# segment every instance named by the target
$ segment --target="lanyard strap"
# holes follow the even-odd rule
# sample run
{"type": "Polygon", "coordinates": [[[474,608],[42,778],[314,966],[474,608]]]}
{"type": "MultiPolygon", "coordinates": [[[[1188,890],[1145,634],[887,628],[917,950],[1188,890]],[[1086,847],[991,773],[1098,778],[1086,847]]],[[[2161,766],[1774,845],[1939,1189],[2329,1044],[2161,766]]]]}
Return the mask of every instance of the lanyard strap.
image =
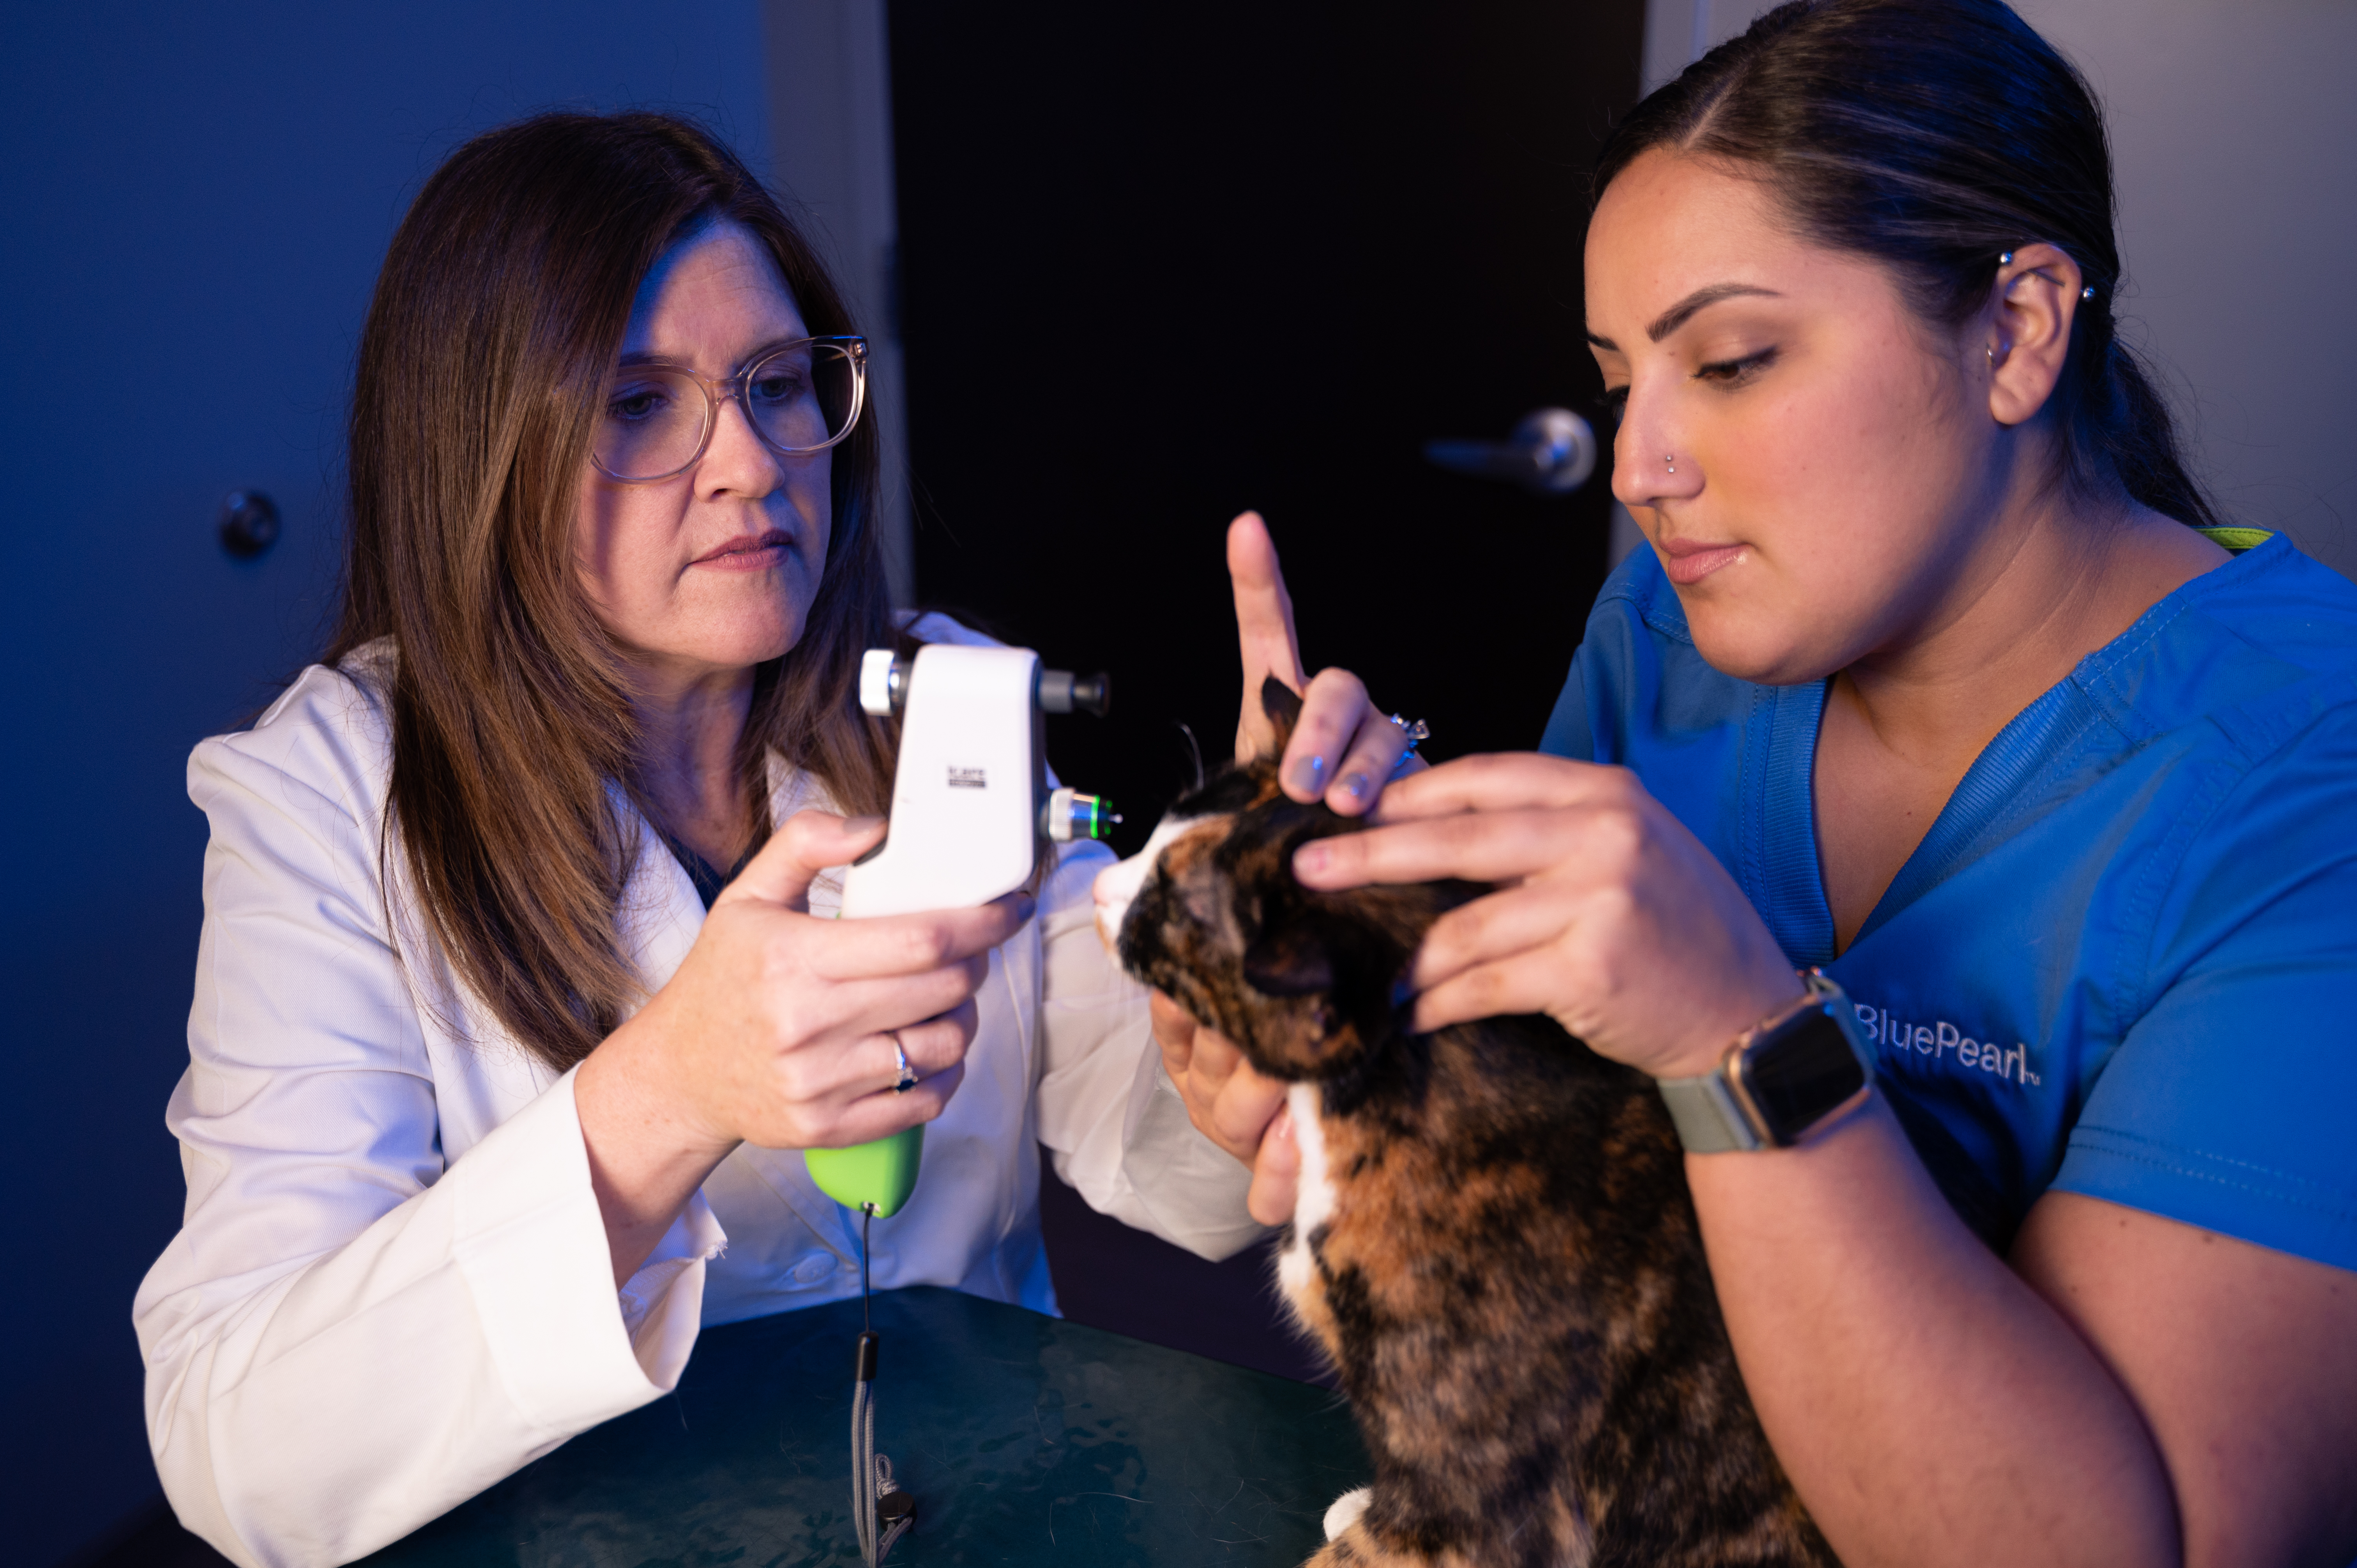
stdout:
{"type": "Polygon", "coordinates": [[[854,1519],[865,1568],[879,1568],[890,1547],[913,1525],[915,1498],[896,1481],[890,1458],[875,1451],[875,1381],[880,1337],[873,1330],[870,1314],[869,1230],[875,1211],[873,1204],[862,1208],[861,1251],[863,1330],[856,1343],[851,1441],[854,1519]]]}

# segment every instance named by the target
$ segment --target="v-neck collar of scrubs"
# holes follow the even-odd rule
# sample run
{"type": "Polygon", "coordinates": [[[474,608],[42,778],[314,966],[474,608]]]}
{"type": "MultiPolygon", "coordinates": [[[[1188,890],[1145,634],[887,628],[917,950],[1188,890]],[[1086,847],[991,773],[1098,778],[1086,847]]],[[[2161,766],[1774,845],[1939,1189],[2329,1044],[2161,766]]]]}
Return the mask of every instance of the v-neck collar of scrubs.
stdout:
{"type": "MultiPolygon", "coordinates": [[[[2203,572],[2158,601],[2120,635],[2079,660],[2071,672],[2018,713],[1979,754],[1845,950],[1853,950],[1969,858],[1975,846],[2000,839],[2018,819],[2039,809],[2047,784],[2068,777],[2091,746],[2103,746],[2104,727],[2124,723],[2124,704],[2104,698],[2104,677],[2147,647],[2167,625],[2200,599],[2271,564],[2291,548],[2280,536],[2203,572]]],[[[1813,789],[1814,757],[1829,682],[1755,690],[1770,710],[1747,738],[1746,766],[1765,782],[1745,803],[1747,837],[1768,897],[1760,911],[1781,947],[1798,963],[1821,966],[1835,960],[1835,932],[1820,863],[1813,789]]]]}

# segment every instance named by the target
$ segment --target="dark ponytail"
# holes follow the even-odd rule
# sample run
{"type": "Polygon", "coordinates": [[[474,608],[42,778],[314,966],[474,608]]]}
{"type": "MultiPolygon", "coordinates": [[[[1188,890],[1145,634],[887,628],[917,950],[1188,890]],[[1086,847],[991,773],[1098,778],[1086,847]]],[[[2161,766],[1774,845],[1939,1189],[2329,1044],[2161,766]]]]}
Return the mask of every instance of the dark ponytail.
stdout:
{"type": "Polygon", "coordinates": [[[1596,192],[1645,151],[1659,148],[1757,167],[1799,233],[1831,249],[1872,256],[1892,267],[1919,315],[1953,331],[1986,304],[2002,253],[2041,240],[2068,252],[2095,292],[2075,313],[2069,357],[2052,399],[2062,480],[2083,495],[2127,497],[2187,524],[2213,527],[2220,520],[2183,463],[2172,417],[2137,355],[2115,334],[2119,276],[2110,156],[2102,116],[2080,73],[2000,0],[1795,0],[1770,12],[1642,102],[1614,131],[1598,159],[1596,192]]]}

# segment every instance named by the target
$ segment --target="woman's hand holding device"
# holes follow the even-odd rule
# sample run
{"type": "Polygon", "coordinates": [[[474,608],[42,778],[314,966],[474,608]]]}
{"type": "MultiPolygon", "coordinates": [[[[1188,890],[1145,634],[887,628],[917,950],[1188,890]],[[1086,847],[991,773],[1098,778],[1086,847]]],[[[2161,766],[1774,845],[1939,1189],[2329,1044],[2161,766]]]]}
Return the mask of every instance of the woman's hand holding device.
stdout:
{"type": "Polygon", "coordinates": [[[575,1091],[595,1186],[607,1223],[618,1284],[634,1273],[705,1177],[740,1142],[772,1148],[841,1147],[870,1141],[936,1118],[956,1090],[976,1025],[973,996],[987,972],[989,950],[1009,939],[1031,913],[1029,898],[1014,895],[981,908],[850,921],[824,919],[808,913],[808,888],[823,868],[845,865],[881,840],[883,822],[807,811],[790,819],[716,901],[680,969],[639,1014],[617,1029],[577,1072],[575,1091]],[[903,1094],[895,1041],[920,1081],[903,1094]]]}

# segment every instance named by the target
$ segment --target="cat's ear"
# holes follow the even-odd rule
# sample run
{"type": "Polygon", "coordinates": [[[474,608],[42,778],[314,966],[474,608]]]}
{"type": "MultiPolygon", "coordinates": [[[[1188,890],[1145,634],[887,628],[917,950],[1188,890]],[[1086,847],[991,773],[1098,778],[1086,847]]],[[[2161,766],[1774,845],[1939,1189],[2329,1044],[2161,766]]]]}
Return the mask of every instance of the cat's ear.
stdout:
{"type": "Polygon", "coordinates": [[[1243,977],[1253,989],[1266,996],[1286,998],[1329,992],[1335,983],[1332,961],[1323,943],[1299,921],[1289,921],[1278,929],[1264,931],[1246,950],[1242,964],[1243,977]]]}
{"type": "Polygon", "coordinates": [[[1264,713],[1275,730],[1275,742],[1269,755],[1273,757],[1281,757],[1302,712],[1303,703],[1302,697],[1274,676],[1265,677],[1259,695],[1264,713]]]}

